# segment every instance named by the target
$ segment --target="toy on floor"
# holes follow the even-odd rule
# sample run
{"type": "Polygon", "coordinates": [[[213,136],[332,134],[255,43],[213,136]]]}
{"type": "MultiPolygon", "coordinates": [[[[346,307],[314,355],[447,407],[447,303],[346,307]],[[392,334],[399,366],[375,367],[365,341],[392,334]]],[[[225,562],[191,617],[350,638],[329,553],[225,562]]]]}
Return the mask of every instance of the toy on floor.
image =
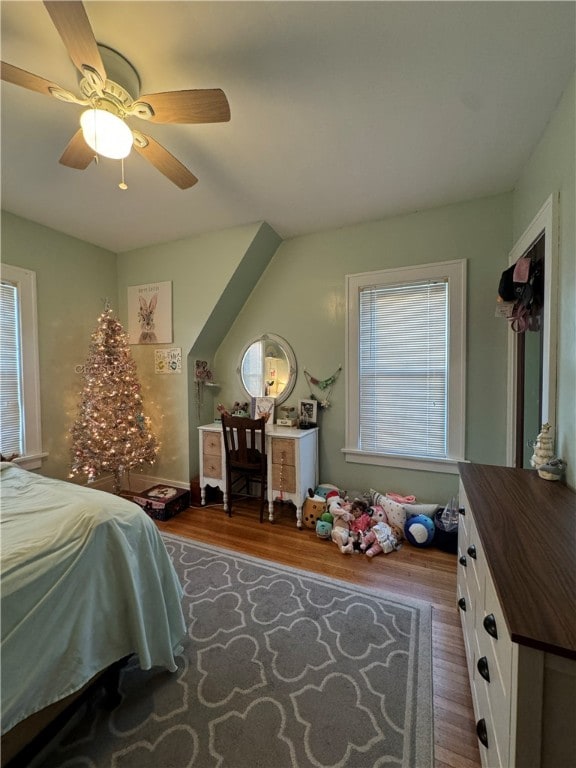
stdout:
{"type": "Polygon", "coordinates": [[[372,557],[383,552],[387,554],[399,548],[399,543],[390,526],[386,523],[382,522],[378,522],[369,529],[362,537],[360,548],[368,557],[372,557]]]}
{"type": "Polygon", "coordinates": [[[319,496],[326,500],[329,493],[332,495],[335,491],[337,495],[343,499],[346,495],[344,491],[339,488],[335,485],[328,483],[320,483],[312,492],[312,489],[308,489],[308,495],[311,497],[315,496],[319,496]]]}
{"type": "Polygon", "coordinates": [[[403,504],[412,504],[416,502],[416,497],[412,495],[407,496],[403,496],[399,494],[392,492],[386,493],[386,497],[398,503],[403,504]]]}
{"type": "Polygon", "coordinates": [[[353,542],[350,532],[350,524],[354,519],[353,513],[346,509],[344,500],[338,495],[337,491],[332,491],[327,494],[327,507],[329,512],[333,517],[333,525],[331,533],[331,538],[336,544],[341,552],[345,554],[351,554],[353,551],[353,542]]]}
{"type": "Polygon", "coordinates": [[[317,522],[326,510],[326,502],[324,497],[319,495],[314,494],[305,499],[302,511],[302,521],[305,527],[313,529],[316,529],[317,522]]]}
{"type": "Polygon", "coordinates": [[[386,515],[388,525],[392,528],[394,535],[399,542],[404,538],[404,527],[407,516],[406,511],[404,506],[381,493],[373,492],[373,505],[381,507],[384,511],[386,515]]]}
{"type": "Polygon", "coordinates": [[[322,519],[318,519],[316,523],[316,533],[319,538],[324,539],[330,539],[333,526],[332,523],[322,519]]]}
{"type": "Polygon", "coordinates": [[[435,526],[433,521],[425,515],[416,515],[407,519],[404,529],[404,534],[409,543],[417,547],[427,547],[432,543],[435,532],[435,526]]]}
{"type": "Polygon", "coordinates": [[[353,548],[360,552],[360,545],[362,538],[362,534],[366,533],[370,528],[372,524],[372,517],[367,503],[365,500],[357,498],[352,502],[344,506],[353,514],[354,518],[350,524],[350,532],[353,543],[353,548]]]}

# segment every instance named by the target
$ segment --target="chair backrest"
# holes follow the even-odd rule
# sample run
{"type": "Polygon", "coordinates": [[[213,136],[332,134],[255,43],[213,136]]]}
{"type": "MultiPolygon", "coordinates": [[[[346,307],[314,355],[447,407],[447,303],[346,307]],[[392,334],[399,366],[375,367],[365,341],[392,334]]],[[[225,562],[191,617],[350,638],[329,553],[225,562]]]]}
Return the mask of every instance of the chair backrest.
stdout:
{"type": "Polygon", "coordinates": [[[244,417],[222,416],[222,424],[226,461],[229,467],[241,470],[265,472],[266,464],[265,418],[253,419],[244,417]]]}

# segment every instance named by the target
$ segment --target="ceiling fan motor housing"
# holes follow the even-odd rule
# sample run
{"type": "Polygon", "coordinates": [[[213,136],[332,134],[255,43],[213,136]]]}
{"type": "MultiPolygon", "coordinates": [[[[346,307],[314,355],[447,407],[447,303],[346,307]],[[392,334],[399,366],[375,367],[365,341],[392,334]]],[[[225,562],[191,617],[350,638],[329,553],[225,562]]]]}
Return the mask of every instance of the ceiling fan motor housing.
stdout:
{"type": "Polygon", "coordinates": [[[140,94],[141,83],[137,72],[130,62],[117,51],[99,43],[98,47],[108,78],[103,84],[97,73],[89,68],[84,69],[83,76],[79,75],[79,87],[85,97],[97,108],[108,111],[118,116],[124,116],[130,109],[134,101],[140,94]]]}

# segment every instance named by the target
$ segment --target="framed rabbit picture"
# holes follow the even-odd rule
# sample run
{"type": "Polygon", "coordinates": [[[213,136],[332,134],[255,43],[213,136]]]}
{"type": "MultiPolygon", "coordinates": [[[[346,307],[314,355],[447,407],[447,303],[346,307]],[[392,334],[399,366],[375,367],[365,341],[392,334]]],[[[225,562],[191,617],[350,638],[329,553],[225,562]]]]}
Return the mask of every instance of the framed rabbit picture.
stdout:
{"type": "Polygon", "coordinates": [[[172,285],[171,281],[161,282],[128,287],[128,332],[130,344],[158,344],[171,343],[173,339],[172,324],[172,285]]]}

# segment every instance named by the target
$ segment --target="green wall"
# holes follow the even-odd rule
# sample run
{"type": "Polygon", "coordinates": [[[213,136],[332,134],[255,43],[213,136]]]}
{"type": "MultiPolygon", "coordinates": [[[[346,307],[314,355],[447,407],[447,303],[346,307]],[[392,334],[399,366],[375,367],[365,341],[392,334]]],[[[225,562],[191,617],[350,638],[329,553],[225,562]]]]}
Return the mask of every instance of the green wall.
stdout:
{"type": "Polygon", "coordinates": [[[173,327],[173,343],[163,347],[181,347],[183,359],[183,374],[159,375],[154,373],[154,349],[159,346],[132,346],[132,352],[137,364],[146,408],[161,444],[157,462],[148,473],[164,480],[188,484],[198,469],[197,426],[211,417],[212,411],[198,408],[193,375],[195,359],[205,359],[210,362],[215,351],[260,275],[272,257],[280,241],[278,236],[267,224],[253,224],[164,244],[139,249],[118,256],[118,291],[121,321],[127,325],[127,286],[160,281],[172,281],[173,327]]]}
{"type": "MultiPolygon", "coordinates": [[[[287,402],[296,405],[298,399],[311,396],[303,371],[304,367],[317,379],[326,379],[345,361],[345,275],[377,269],[465,258],[468,262],[467,459],[489,463],[505,463],[506,377],[506,322],[494,316],[499,275],[506,265],[511,243],[511,196],[503,195],[293,239],[282,244],[215,355],[215,371],[222,388],[216,397],[227,405],[245,398],[236,371],[242,346],[265,331],[283,336],[293,347],[298,362],[298,375],[294,393],[287,402]]],[[[415,494],[420,500],[444,502],[457,488],[456,476],[347,463],[341,453],[345,437],[345,378],[344,370],[333,390],[331,407],[320,413],[320,480],[358,491],[367,488],[415,494]]]]}
{"type": "Polygon", "coordinates": [[[521,235],[549,196],[553,193],[559,194],[558,325],[556,451],[567,463],[567,482],[572,488],[576,488],[576,231],[576,195],[575,190],[576,164],[576,77],[573,76],[556,111],[552,116],[545,132],[526,165],[514,191],[513,200],[513,231],[515,240],[521,235]]]}
{"type": "Polygon", "coordinates": [[[117,290],[116,255],[110,252],[6,212],[2,210],[2,262],[36,271],[43,450],[49,454],[42,464],[42,474],[63,479],[67,479],[70,462],[70,444],[68,431],[76,415],[77,402],[82,388],[82,379],[75,371],[75,367],[85,362],[91,335],[107,299],[115,306],[117,290]]]}

